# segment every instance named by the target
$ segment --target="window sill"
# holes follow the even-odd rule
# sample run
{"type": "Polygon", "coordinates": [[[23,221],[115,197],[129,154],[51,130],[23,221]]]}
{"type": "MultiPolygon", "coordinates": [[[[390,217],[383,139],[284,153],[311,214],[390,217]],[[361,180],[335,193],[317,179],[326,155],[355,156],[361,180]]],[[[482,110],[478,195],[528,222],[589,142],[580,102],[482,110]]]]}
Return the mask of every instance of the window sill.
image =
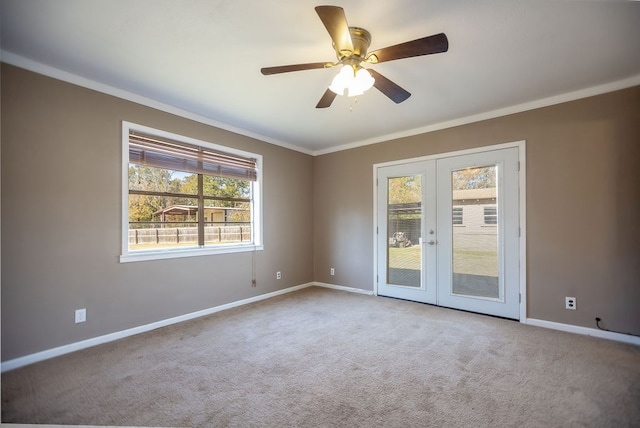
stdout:
{"type": "Polygon", "coordinates": [[[238,245],[236,246],[213,247],[199,248],[175,249],[144,251],[138,251],[127,254],[123,254],[119,258],[120,263],[124,263],[179,258],[203,256],[210,255],[234,253],[245,252],[260,251],[264,249],[264,245],[238,245]]]}

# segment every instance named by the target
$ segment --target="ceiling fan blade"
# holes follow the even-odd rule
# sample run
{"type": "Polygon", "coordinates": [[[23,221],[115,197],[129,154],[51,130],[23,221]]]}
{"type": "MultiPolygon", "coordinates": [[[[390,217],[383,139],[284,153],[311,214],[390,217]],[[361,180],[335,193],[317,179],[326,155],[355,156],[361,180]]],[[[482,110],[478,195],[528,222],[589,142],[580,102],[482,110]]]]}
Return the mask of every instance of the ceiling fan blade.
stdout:
{"type": "Polygon", "coordinates": [[[260,68],[263,75],[269,75],[283,73],[298,71],[313,69],[325,68],[328,63],[324,62],[319,62],[315,63],[311,63],[290,65],[271,67],[260,68]]]}
{"type": "Polygon", "coordinates": [[[345,50],[345,55],[350,54],[354,50],[349,28],[343,8],[335,6],[317,6],[315,9],[331,37],[337,51],[341,53],[345,50]]]}
{"type": "Polygon", "coordinates": [[[376,71],[372,69],[366,69],[372,76],[375,79],[374,86],[393,101],[397,104],[404,101],[411,96],[411,94],[393,82],[376,71]]]}
{"type": "Polygon", "coordinates": [[[431,54],[446,52],[448,49],[448,39],[444,33],[438,34],[391,46],[371,52],[367,55],[367,60],[372,63],[376,63],[431,54]]]}
{"type": "Polygon", "coordinates": [[[330,107],[334,99],[336,98],[337,94],[329,89],[328,88],[321,98],[316,106],[316,108],[325,108],[330,107]]]}

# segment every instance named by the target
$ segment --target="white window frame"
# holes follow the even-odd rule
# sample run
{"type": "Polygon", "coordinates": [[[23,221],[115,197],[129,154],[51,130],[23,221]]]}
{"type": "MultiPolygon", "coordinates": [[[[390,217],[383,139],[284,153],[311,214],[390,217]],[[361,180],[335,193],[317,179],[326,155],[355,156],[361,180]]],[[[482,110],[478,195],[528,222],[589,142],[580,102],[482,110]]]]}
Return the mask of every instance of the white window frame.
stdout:
{"type": "Polygon", "coordinates": [[[121,263],[165,259],[210,255],[255,251],[264,249],[263,240],[262,170],[262,155],[236,149],[176,134],[129,122],[122,121],[122,199],[121,254],[119,259],[121,263]],[[257,171],[257,180],[252,183],[252,192],[253,206],[251,220],[253,238],[251,243],[243,243],[214,246],[182,248],[159,249],[139,251],[129,251],[128,238],[129,226],[129,185],[128,181],[129,159],[129,136],[131,131],[136,131],[156,136],[231,154],[256,159],[257,171]]]}

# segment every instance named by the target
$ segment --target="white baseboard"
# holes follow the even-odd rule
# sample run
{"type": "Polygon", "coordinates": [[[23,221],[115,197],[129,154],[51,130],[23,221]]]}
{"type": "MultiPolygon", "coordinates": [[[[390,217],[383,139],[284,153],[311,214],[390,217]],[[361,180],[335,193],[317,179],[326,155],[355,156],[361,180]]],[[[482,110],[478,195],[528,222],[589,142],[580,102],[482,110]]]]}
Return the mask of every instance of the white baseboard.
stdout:
{"type": "Polygon", "coordinates": [[[3,373],[21,367],[76,351],[117,340],[134,335],[181,322],[205,316],[224,310],[271,298],[315,285],[315,283],[307,283],[269,293],[194,312],[171,318],[136,327],[125,330],[104,335],[54,348],[6,361],[1,363],[0,370],[3,373]]]}
{"type": "Polygon", "coordinates": [[[640,345],[640,336],[629,335],[620,333],[612,332],[591,328],[542,320],[537,319],[527,318],[526,324],[536,326],[562,331],[603,338],[636,345],[640,345]]]}
{"type": "MultiPolygon", "coordinates": [[[[181,322],[205,316],[221,311],[267,299],[306,288],[312,286],[316,286],[372,296],[374,291],[319,282],[311,282],[303,284],[214,307],[171,318],[113,333],[54,348],[2,362],[0,366],[0,372],[5,372],[38,362],[73,352],[124,338],[181,322]]],[[[613,340],[640,346],[640,337],[590,328],[530,318],[526,318],[526,324],[557,330],[613,340]]]]}
{"type": "Polygon", "coordinates": [[[374,295],[373,291],[356,288],[337,285],[319,282],[314,282],[310,284],[312,285],[327,288],[344,291],[361,294],[370,295],[374,295]]]}
{"type": "MultiPolygon", "coordinates": [[[[625,334],[584,327],[530,318],[526,318],[524,323],[535,326],[573,333],[597,337],[636,345],[640,345],[640,336],[629,335],[625,334]]],[[[319,282],[313,282],[311,285],[367,295],[374,295],[374,291],[319,282]]]]}

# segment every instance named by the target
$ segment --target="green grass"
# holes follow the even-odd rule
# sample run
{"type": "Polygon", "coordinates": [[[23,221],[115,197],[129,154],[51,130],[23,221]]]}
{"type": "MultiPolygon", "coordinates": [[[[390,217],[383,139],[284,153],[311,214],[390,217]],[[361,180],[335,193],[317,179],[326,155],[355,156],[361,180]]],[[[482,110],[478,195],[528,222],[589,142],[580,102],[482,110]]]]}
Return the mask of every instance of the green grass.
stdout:
{"type": "Polygon", "coordinates": [[[403,269],[420,270],[421,264],[421,250],[420,246],[411,246],[413,247],[399,248],[393,247],[389,248],[389,267],[394,268],[403,269]]]}
{"type": "MultiPolygon", "coordinates": [[[[490,276],[498,277],[497,254],[495,251],[455,250],[453,256],[453,269],[455,273],[459,273],[490,276]]],[[[389,248],[389,267],[393,269],[403,269],[420,270],[421,266],[421,247],[418,245],[406,248],[389,248]]]]}
{"type": "MultiPolygon", "coordinates": [[[[157,250],[160,249],[183,248],[187,248],[192,247],[197,248],[198,244],[195,242],[188,242],[186,243],[161,243],[129,244],[129,250],[132,251],[157,250]]],[[[205,245],[208,247],[214,247],[219,245],[230,244],[239,244],[241,241],[225,241],[221,243],[216,241],[217,242],[207,242],[205,245]]],[[[243,241],[244,243],[248,243],[248,241],[243,241]]]]}
{"type": "Polygon", "coordinates": [[[151,250],[166,249],[173,248],[177,248],[198,247],[197,243],[182,243],[178,244],[174,243],[170,244],[156,243],[151,243],[147,244],[129,244],[129,251],[151,250]]]}

